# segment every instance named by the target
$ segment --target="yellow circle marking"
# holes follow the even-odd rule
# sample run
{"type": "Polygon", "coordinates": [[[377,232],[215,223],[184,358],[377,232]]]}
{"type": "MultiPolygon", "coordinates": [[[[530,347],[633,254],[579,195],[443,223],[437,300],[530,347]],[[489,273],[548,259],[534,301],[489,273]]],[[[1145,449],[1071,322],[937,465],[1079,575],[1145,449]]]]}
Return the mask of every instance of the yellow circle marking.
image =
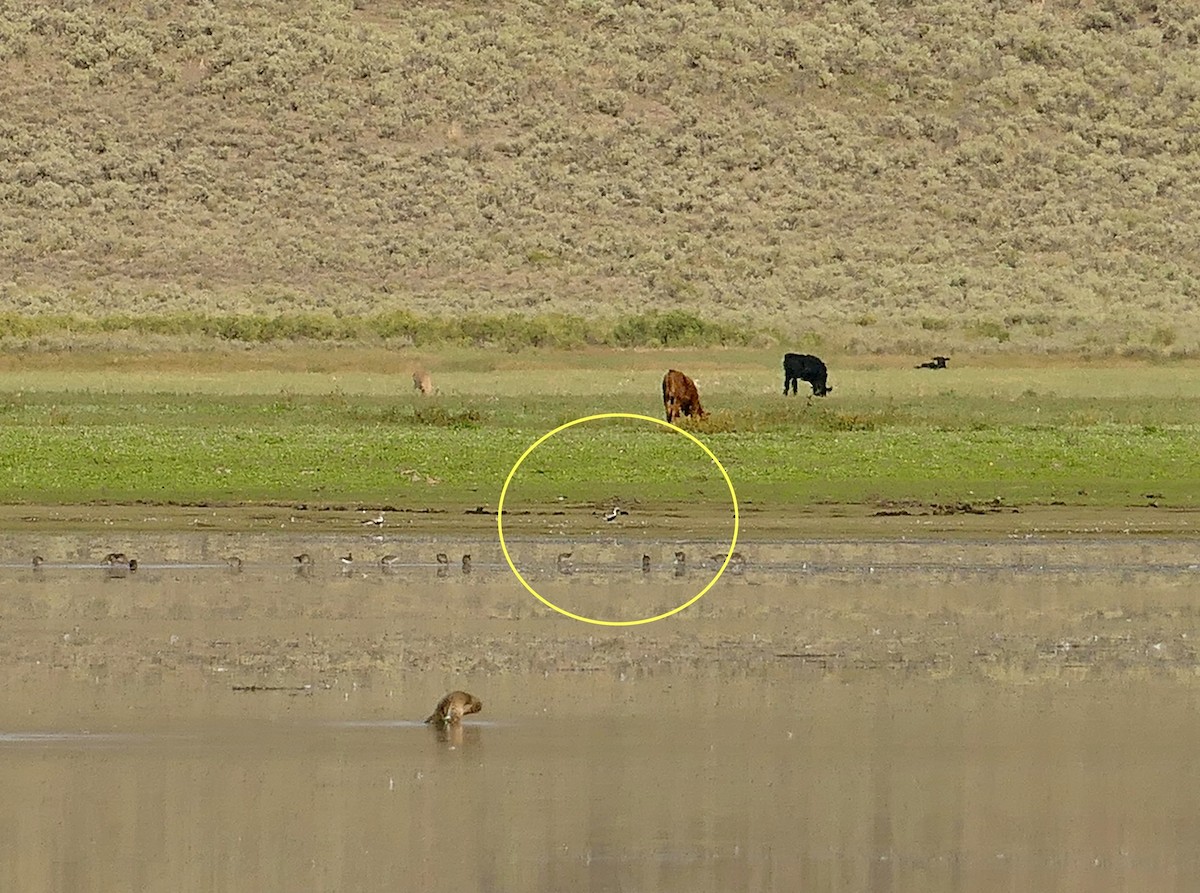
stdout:
{"type": "Polygon", "coordinates": [[[499,540],[505,559],[513,573],[525,588],[541,602],[564,616],[591,624],[606,626],[633,626],[657,621],[682,611],[703,597],[721,577],[729,563],[736,546],[739,529],[739,507],[735,490],[729,475],[714,453],[697,437],[673,424],[654,417],[631,413],[604,413],[579,418],[559,426],[535,441],[519,458],[510,471],[504,483],[499,500],[497,515],[499,540]],[[538,447],[553,436],[576,425],[598,420],[614,418],[629,419],[651,422],[683,435],[700,447],[716,466],[728,487],[734,511],[733,535],[724,561],[712,579],[695,596],[671,610],[655,616],[632,620],[616,621],[591,618],[573,613],[550,602],[535,590],[517,569],[511,557],[504,537],[503,522],[504,505],[508,489],[514,476],[528,456],[538,447]]]}

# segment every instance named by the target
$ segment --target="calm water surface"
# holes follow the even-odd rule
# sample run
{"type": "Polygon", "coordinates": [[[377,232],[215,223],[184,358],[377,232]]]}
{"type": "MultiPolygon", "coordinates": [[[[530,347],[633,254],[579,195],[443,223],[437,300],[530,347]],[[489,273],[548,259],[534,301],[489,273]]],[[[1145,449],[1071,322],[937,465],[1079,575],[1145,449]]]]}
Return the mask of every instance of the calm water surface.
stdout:
{"type": "MultiPolygon", "coordinates": [[[[0,890],[846,890],[1195,890],[1200,882],[1200,669],[1194,647],[1200,577],[1183,542],[777,543],[746,548],[750,564],[680,616],[645,627],[602,630],[559,617],[522,592],[487,544],[399,543],[414,560],[387,572],[363,558],[348,570],[334,562],[347,542],[174,535],[142,538],[125,548],[144,562],[134,575],[94,566],[106,544],[86,535],[1,540],[0,617],[0,890]],[[482,697],[486,708],[446,736],[419,723],[443,692],[460,686],[482,697]],[[470,548],[476,568],[439,577],[431,555],[470,548]],[[299,574],[289,562],[299,550],[315,555],[313,571],[299,574]],[[239,574],[219,562],[234,549],[247,560],[239,574]],[[27,565],[33,550],[48,558],[40,572],[27,565]]],[[[555,572],[556,547],[526,551],[531,573],[564,598],[614,612],[669,601],[704,584],[701,567],[677,578],[666,563],[676,544],[661,545],[647,579],[618,546],[580,556],[574,574],[555,572]]]]}

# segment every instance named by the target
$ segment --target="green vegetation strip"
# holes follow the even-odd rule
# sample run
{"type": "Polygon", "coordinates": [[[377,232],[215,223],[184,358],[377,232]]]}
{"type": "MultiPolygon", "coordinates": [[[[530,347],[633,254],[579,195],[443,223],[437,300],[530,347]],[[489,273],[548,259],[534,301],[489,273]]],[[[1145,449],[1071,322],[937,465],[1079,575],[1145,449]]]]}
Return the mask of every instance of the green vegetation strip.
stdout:
{"type": "MultiPolygon", "coordinates": [[[[206,502],[276,501],[343,502],[416,508],[466,502],[495,506],[508,468],[545,429],[496,425],[461,427],[407,423],[361,425],[352,420],[312,423],[265,418],[254,424],[185,424],[162,414],[148,419],[81,425],[21,423],[0,426],[0,502],[77,503],[95,501],[206,502]]],[[[920,499],[933,500],[1065,501],[1084,504],[1122,504],[1154,492],[1167,503],[1194,507],[1199,473],[1195,426],[1151,429],[1142,426],[1107,424],[1084,428],[1006,427],[981,431],[937,431],[908,427],[836,432],[769,431],[702,435],[729,471],[743,501],[762,503],[920,499]]],[[[715,471],[683,437],[612,425],[533,454],[512,486],[513,506],[558,500],[727,500],[715,471]]]]}
{"type": "Polygon", "coordinates": [[[259,344],[307,342],[364,343],[392,341],[419,346],[469,345],[506,347],[573,348],[584,346],[639,347],[744,345],[756,340],[770,342],[778,339],[760,326],[743,326],[707,321],[692,313],[676,310],[631,315],[616,319],[591,319],[569,314],[468,314],[451,317],[421,316],[402,311],[349,316],[307,312],[215,314],[197,313],[115,313],[97,317],[52,313],[0,313],[0,336],[21,344],[52,336],[79,338],[115,333],[177,337],[197,337],[214,341],[259,344]]]}
{"type": "MultiPolygon", "coordinates": [[[[727,467],[743,503],[801,509],[813,503],[986,502],[1114,506],[1155,502],[1164,507],[1198,508],[1200,378],[1188,364],[987,366],[964,360],[962,369],[933,374],[882,360],[832,367],[837,390],[829,398],[781,397],[777,351],[535,351],[519,355],[463,349],[439,353],[433,372],[440,395],[426,399],[413,393],[408,371],[416,360],[400,353],[260,349],[226,354],[223,369],[188,353],[157,359],[149,366],[123,356],[69,354],[78,367],[61,372],[17,359],[0,382],[0,503],[292,503],[430,508],[495,507],[507,473],[526,448],[548,431],[577,418],[611,411],[659,416],[662,371],[672,364],[696,375],[710,417],[683,421],[727,467]]],[[[608,421],[576,426],[550,439],[526,460],[510,489],[508,506],[517,509],[589,502],[727,504],[727,489],[709,460],[689,440],[646,422],[608,421]]]]}

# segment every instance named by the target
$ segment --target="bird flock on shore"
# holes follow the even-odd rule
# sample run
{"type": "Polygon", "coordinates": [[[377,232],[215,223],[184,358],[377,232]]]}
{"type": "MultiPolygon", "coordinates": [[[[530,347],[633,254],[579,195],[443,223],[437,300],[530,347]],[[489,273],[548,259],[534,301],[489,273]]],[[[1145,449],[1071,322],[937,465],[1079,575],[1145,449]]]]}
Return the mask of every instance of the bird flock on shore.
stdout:
{"type": "MultiPolygon", "coordinates": [[[[464,716],[482,711],[482,700],[464,691],[456,690],[443,697],[425,723],[437,728],[440,735],[452,734],[447,740],[457,744],[461,743],[461,721],[464,716]]],[[[105,554],[96,565],[62,562],[58,567],[79,567],[98,566],[106,570],[109,576],[122,577],[139,571],[139,560],[115,549],[105,554]]],[[[724,566],[731,574],[740,575],[745,571],[746,560],[742,553],[735,551],[729,554],[713,554],[699,563],[699,567],[711,569],[724,566]]],[[[384,573],[390,573],[401,567],[431,566],[412,557],[389,553],[380,556],[372,562],[384,573]]],[[[576,563],[574,550],[557,554],[554,567],[558,574],[568,576],[590,568],[576,563]]],[[[318,563],[310,552],[301,552],[292,556],[292,563],[299,576],[310,576],[318,563]]],[[[688,574],[688,559],[684,550],[675,550],[669,566],[675,578],[688,574]]],[[[248,562],[239,555],[232,554],[221,557],[221,564],[231,573],[242,573],[248,562]]],[[[439,578],[448,576],[452,566],[450,556],[444,552],[437,552],[432,563],[439,578]]],[[[344,574],[351,574],[359,563],[351,550],[342,555],[336,555],[335,561],[344,574]]],[[[611,524],[630,513],[614,503],[610,511],[602,515],[604,522],[611,524]]],[[[458,564],[462,575],[469,575],[473,572],[472,555],[464,552],[458,564]]],[[[650,575],[655,564],[650,554],[644,552],[640,558],[641,575],[650,575]]],[[[31,563],[36,573],[51,566],[41,554],[34,554],[31,563]]],[[[385,521],[383,513],[360,521],[363,526],[382,527],[385,521]]],[[[612,566],[591,566],[593,570],[613,570],[612,566]]],[[[169,563],[147,566],[160,568],[173,566],[169,563]]],[[[373,539],[381,543],[384,537],[376,535],[373,539]]],[[[361,563],[372,567],[371,560],[361,563]]],[[[198,568],[204,564],[185,565],[198,568]]]]}
{"type": "MultiPolygon", "coordinates": [[[[112,572],[134,573],[139,567],[139,561],[119,551],[112,551],[103,556],[96,565],[112,572]]],[[[385,573],[394,572],[397,568],[430,566],[428,562],[407,560],[402,556],[390,552],[377,558],[373,563],[385,573]]],[[[574,563],[574,552],[563,552],[556,555],[555,568],[560,575],[572,575],[588,568],[574,563]]],[[[310,575],[318,564],[309,552],[302,552],[291,557],[293,566],[300,575],[310,575]]],[[[675,550],[670,567],[675,577],[685,576],[689,570],[685,551],[675,550]]],[[[741,552],[736,551],[729,555],[727,570],[736,575],[743,574],[747,561],[741,552]]],[[[450,558],[445,552],[435,554],[433,565],[439,578],[448,576],[451,566],[450,558]]],[[[230,572],[239,573],[246,567],[247,562],[237,554],[222,557],[222,563],[230,572]]],[[[336,557],[337,564],[344,573],[352,573],[358,564],[352,552],[336,557]]],[[[700,562],[700,568],[719,568],[726,560],[725,554],[715,554],[700,562]]],[[[471,575],[473,568],[471,553],[464,553],[459,564],[462,575],[471,575]]],[[[654,567],[650,554],[641,554],[640,565],[641,574],[650,574],[654,567]]],[[[37,571],[50,566],[42,555],[36,553],[32,558],[32,568],[37,571]]],[[[90,566],[64,562],[58,565],[64,567],[90,566]]],[[[606,565],[603,570],[614,569],[606,565]]],[[[201,567],[206,565],[197,564],[192,566],[201,567]]]]}

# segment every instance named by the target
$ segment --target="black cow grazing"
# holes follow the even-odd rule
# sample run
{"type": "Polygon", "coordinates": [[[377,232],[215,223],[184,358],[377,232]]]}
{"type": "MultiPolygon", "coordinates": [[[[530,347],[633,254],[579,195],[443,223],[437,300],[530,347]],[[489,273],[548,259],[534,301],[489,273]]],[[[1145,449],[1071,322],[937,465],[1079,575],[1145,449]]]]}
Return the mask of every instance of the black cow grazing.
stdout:
{"type": "Polygon", "coordinates": [[[914,368],[935,369],[946,369],[950,357],[940,356],[934,356],[930,361],[919,364],[914,368]]]}
{"type": "Polygon", "coordinates": [[[798,380],[804,380],[810,384],[814,395],[825,396],[834,389],[827,384],[827,369],[823,361],[815,356],[803,354],[787,353],[783,359],[785,380],[784,385],[784,395],[788,394],[790,388],[793,394],[798,393],[798,380]]]}

